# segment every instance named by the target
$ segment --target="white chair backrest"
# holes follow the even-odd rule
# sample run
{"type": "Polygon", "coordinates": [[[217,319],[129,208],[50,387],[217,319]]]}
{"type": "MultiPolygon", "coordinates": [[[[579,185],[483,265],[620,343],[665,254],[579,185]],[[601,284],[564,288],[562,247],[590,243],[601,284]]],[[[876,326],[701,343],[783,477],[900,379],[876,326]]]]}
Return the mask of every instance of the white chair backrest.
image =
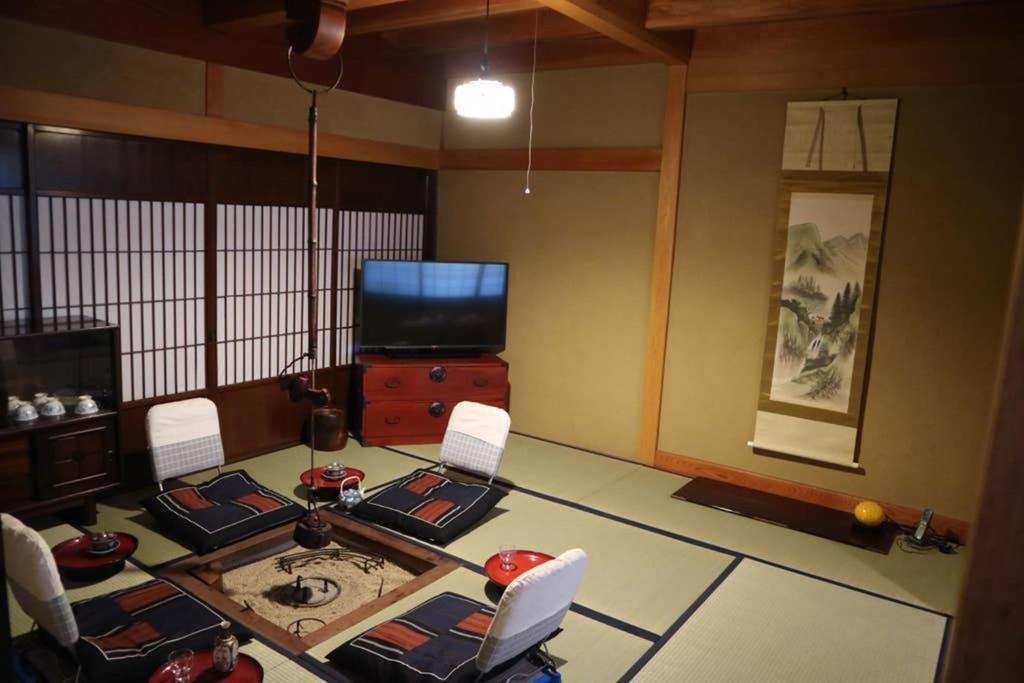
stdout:
{"type": "Polygon", "coordinates": [[[457,404],[452,410],[441,448],[440,457],[441,463],[481,474],[491,479],[497,474],[506,444],[511,422],[509,414],[503,409],[474,402],[464,401],[457,404]]]}
{"type": "Polygon", "coordinates": [[[156,405],[149,409],[146,418],[146,431],[154,477],[158,484],[169,478],[183,475],[209,468],[222,466],[225,460],[216,405],[210,400],[203,397],[156,405]]]}
{"type": "Polygon", "coordinates": [[[502,595],[495,614],[476,659],[476,665],[480,672],[486,672],[528,650],[557,630],[574,600],[587,566],[587,555],[579,548],[566,551],[558,557],[524,573],[511,582],[502,595]]]}
{"type": "Polygon", "coordinates": [[[12,593],[24,612],[35,621],[64,647],[71,647],[79,640],[79,632],[50,548],[40,534],[9,514],[0,513],[2,521],[5,571],[12,593]]]}

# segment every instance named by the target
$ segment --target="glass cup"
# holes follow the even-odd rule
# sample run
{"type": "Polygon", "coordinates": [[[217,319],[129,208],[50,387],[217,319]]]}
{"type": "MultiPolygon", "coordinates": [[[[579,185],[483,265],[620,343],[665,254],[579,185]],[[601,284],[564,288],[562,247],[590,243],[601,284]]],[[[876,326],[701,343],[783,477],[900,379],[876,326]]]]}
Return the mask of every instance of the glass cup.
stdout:
{"type": "Polygon", "coordinates": [[[504,571],[508,572],[516,568],[516,565],[511,562],[515,548],[513,545],[503,545],[499,547],[500,568],[504,571]]]}
{"type": "Polygon", "coordinates": [[[193,663],[193,651],[190,649],[180,649],[171,652],[168,657],[168,661],[170,666],[170,671],[174,677],[175,683],[188,683],[191,679],[191,675],[193,663]]]}

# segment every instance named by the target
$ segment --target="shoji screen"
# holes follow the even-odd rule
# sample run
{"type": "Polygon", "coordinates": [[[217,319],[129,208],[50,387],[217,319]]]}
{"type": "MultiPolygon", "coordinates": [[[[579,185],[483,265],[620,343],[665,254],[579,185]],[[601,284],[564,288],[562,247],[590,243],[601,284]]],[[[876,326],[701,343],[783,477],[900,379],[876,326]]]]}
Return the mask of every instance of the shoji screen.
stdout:
{"type": "Polygon", "coordinates": [[[205,387],[203,246],[204,242],[203,207],[196,203],[52,197],[38,198],[41,301],[44,319],[86,317],[101,319],[121,326],[122,396],[125,402],[198,390],[205,387]]]}
{"type": "MultiPolygon", "coordinates": [[[[292,360],[306,351],[307,319],[307,210],[298,207],[269,206],[217,205],[217,258],[218,384],[222,386],[274,377],[292,360]]],[[[320,357],[318,367],[329,366],[331,254],[334,247],[333,211],[321,208],[318,212],[319,302],[318,316],[320,357]]],[[[304,361],[296,366],[296,370],[307,367],[304,361]]]]}
{"type": "Polygon", "coordinates": [[[337,296],[337,365],[353,363],[353,348],[356,322],[355,318],[356,272],[364,259],[421,260],[423,256],[423,240],[424,218],[423,214],[353,211],[340,211],[339,216],[339,247],[337,255],[339,272],[337,296]]]}
{"type": "Polygon", "coordinates": [[[28,323],[30,316],[29,281],[29,250],[25,223],[24,198],[17,194],[0,194],[0,333],[9,333],[28,323]]]}

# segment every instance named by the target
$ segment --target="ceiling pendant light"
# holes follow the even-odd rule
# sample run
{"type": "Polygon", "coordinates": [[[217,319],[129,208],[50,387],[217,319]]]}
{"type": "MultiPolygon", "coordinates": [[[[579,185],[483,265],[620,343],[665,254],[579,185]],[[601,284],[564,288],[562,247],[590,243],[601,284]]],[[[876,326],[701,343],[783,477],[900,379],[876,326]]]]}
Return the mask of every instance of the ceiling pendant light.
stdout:
{"type": "Polygon", "coordinates": [[[497,80],[487,78],[488,74],[489,14],[490,0],[486,1],[485,16],[484,54],[481,63],[481,77],[458,85],[454,93],[454,106],[458,115],[465,118],[488,119],[502,119],[510,117],[515,107],[515,90],[497,80]]]}

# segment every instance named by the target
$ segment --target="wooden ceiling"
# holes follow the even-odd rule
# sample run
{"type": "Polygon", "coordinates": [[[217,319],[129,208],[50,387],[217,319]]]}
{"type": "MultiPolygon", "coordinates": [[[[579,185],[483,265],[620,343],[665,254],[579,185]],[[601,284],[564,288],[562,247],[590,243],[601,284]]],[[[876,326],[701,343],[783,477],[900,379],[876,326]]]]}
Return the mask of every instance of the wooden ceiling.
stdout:
{"type": "MultiPolygon", "coordinates": [[[[953,6],[999,3],[992,0],[491,0],[491,64],[494,71],[527,69],[532,60],[532,44],[535,28],[538,36],[538,69],[648,62],[680,63],[689,61],[696,36],[713,27],[880,13],[897,13],[953,6]]],[[[212,62],[286,76],[286,0],[32,0],[0,0],[0,15],[212,62]]],[[[348,0],[348,36],[341,51],[347,60],[343,88],[435,108],[444,108],[445,78],[478,71],[484,32],[484,0],[348,0]]],[[[312,81],[330,80],[334,65],[304,60],[298,70],[312,81]]]]}

